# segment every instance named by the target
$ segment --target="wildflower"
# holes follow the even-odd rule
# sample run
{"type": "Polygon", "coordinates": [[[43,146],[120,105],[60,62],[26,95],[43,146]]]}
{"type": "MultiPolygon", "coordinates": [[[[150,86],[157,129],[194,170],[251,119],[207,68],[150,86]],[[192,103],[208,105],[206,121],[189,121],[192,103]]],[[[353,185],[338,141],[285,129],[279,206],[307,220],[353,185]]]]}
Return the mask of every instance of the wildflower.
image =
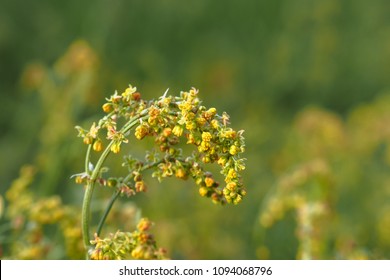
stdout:
{"type": "Polygon", "coordinates": [[[206,196],[207,195],[209,190],[208,191],[207,187],[200,187],[199,190],[199,194],[202,196],[206,196]]]}
{"type": "Polygon", "coordinates": [[[203,152],[207,151],[210,147],[210,143],[205,141],[202,141],[198,147],[199,152],[203,152]]]}
{"type": "Polygon", "coordinates": [[[168,127],[166,128],[164,128],[162,134],[164,137],[169,137],[171,135],[172,131],[172,129],[168,127]]]}
{"type": "Polygon", "coordinates": [[[175,176],[180,179],[184,179],[184,180],[188,178],[188,177],[187,173],[183,167],[178,167],[180,168],[177,168],[175,172],[175,176]]]}
{"type": "Polygon", "coordinates": [[[93,150],[94,150],[98,152],[102,151],[103,147],[103,144],[101,140],[100,139],[96,139],[98,140],[94,141],[93,146],[93,150]]]}
{"type": "Polygon", "coordinates": [[[218,129],[219,127],[219,122],[215,119],[211,120],[211,123],[210,123],[213,129],[218,129]]]}
{"type": "Polygon", "coordinates": [[[87,145],[89,145],[93,143],[93,138],[89,136],[85,136],[83,139],[83,143],[87,145]]]}
{"type": "Polygon", "coordinates": [[[241,202],[242,200],[242,196],[238,194],[237,195],[233,201],[233,205],[234,203],[235,205],[241,202]]]}
{"type": "Polygon", "coordinates": [[[88,131],[88,135],[94,139],[96,138],[99,130],[99,126],[96,126],[95,122],[94,122],[91,127],[89,133],[88,131]]]}
{"type": "Polygon", "coordinates": [[[121,186],[120,191],[120,193],[127,196],[128,197],[135,195],[135,191],[126,185],[122,185],[124,186],[121,186]]]}
{"type": "Polygon", "coordinates": [[[230,191],[231,192],[235,191],[237,187],[237,184],[234,182],[230,182],[226,185],[226,189],[230,191]]]}
{"type": "Polygon", "coordinates": [[[192,104],[189,102],[181,102],[178,106],[180,110],[181,110],[183,115],[184,115],[192,109],[192,104]]]}
{"type": "Polygon", "coordinates": [[[145,183],[143,182],[145,181],[137,181],[135,184],[136,193],[137,192],[146,192],[147,188],[145,183]]]}
{"type": "Polygon", "coordinates": [[[133,93],[135,93],[137,89],[136,87],[132,87],[130,84],[128,88],[126,88],[126,90],[120,95],[122,96],[124,101],[127,102],[131,102],[129,101],[133,99],[133,93]]]}
{"type": "Polygon", "coordinates": [[[209,132],[203,132],[202,135],[202,140],[205,142],[210,142],[212,138],[212,134],[209,132]]]}
{"type": "Polygon", "coordinates": [[[212,187],[214,184],[214,179],[210,177],[206,177],[205,179],[205,183],[207,187],[212,187]]]}
{"type": "Polygon", "coordinates": [[[195,144],[196,142],[196,141],[195,137],[193,133],[190,133],[186,135],[187,137],[187,142],[185,143],[190,144],[195,144]]]}
{"type": "Polygon", "coordinates": [[[134,92],[132,96],[132,99],[135,101],[139,101],[141,98],[141,93],[137,92],[134,92]]]}
{"type": "Polygon", "coordinates": [[[224,166],[225,166],[228,161],[228,158],[225,156],[223,156],[219,158],[217,162],[219,165],[224,166]]]}
{"type": "Polygon", "coordinates": [[[236,145],[232,145],[231,147],[230,145],[229,152],[231,155],[236,155],[240,150],[236,145]]]}
{"type": "Polygon", "coordinates": [[[102,107],[102,108],[105,113],[109,113],[113,111],[113,105],[110,103],[105,103],[102,107]]]}
{"type": "Polygon", "coordinates": [[[142,232],[147,231],[152,227],[152,223],[149,219],[145,218],[143,218],[138,222],[137,226],[138,230],[140,230],[142,232]]]}
{"type": "Polygon", "coordinates": [[[111,188],[111,187],[115,187],[116,186],[118,182],[117,179],[113,178],[108,178],[110,179],[106,180],[106,185],[111,188]]]}
{"type": "Polygon", "coordinates": [[[186,123],[186,129],[191,130],[195,130],[197,126],[195,122],[194,121],[190,121],[186,123]]]}
{"type": "Polygon", "coordinates": [[[208,163],[212,162],[211,157],[207,155],[206,155],[202,157],[202,162],[204,163],[208,163]]]}
{"type": "Polygon", "coordinates": [[[197,125],[201,127],[205,125],[207,121],[206,118],[202,117],[200,117],[196,119],[196,123],[199,124],[197,125]]]}
{"type": "Polygon", "coordinates": [[[154,106],[151,106],[149,110],[149,117],[148,122],[151,124],[156,124],[156,120],[157,118],[160,114],[160,109],[154,106]]]}
{"type": "Polygon", "coordinates": [[[138,246],[132,251],[131,256],[136,259],[143,259],[144,253],[144,246],[138,245],[140,246],[138,246]]]}
{"type": "Polygon", "coordinates": [[[149,130],[149,125],[146,123],[141,123],[135,130],[135,137],[140,140],[142,140],[147,134],[148,136],[149,130]]]}
{"type": "Polygon", "coordinates": [[[121,142],[117,141],[113,143],[110,149],[113,153],[118,153],[120,152],[120,148],[121,142]]]}
{"type": "Polygon", "coordinates": [[[237,134],[237,132],[233,130],[229,129],[225,129],[227,130],[224,130],[222,134],[223,136],[224,137],[229,139],[233,139],[236,138],[237,134]]]}
{"type": "Polygon", "coordinates": [[[83,183],[83,178],[81,176],[77,176],[75,177],[75,181],[78,185],[79,184],[83,183]]]}
{"type": "Polygon", "coordinates": [[[217,112],[216,108],[210,108],[210,109],[203,113],[204,118],[209,121],[215,116],[217,112]]]}
{"type": "Polygon", "coordinates": [[[229,125],[229,121],[230,117],[226,112],[223,112],[222,117],[221,117],[223,125],[226,126],[227,126],[228,123],[229,125]]]}
{"type": "Polygon", "coordinates": [[[173,128],[172,132],[175,136],[179,137],[181,136],[183,132],[183,128],[181,126],[177,125],[173,128]]]}

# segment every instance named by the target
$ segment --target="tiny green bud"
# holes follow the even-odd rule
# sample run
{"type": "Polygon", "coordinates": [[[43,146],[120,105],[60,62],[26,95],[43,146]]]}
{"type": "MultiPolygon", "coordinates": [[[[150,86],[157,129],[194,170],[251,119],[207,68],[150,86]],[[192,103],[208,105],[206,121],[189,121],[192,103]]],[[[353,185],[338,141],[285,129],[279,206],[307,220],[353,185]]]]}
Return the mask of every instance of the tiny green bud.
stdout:
{"type": "Polygon", "coordinates": [[[111,188],[111,187],[115,187],[117,184],[117,179],[113,178],[109,178],[106,182],[106,185],[111,188]]]}

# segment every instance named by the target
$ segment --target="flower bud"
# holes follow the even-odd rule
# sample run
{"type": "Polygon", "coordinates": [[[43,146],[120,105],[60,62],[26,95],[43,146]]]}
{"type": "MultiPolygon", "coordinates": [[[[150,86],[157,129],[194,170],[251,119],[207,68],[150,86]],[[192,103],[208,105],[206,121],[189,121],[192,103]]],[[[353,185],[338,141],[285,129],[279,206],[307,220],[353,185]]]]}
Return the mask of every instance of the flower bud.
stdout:
{"type": "Polygon", "coordinates": [[[113,144],[110,149],[113,153],[119,153],[120,151],[120,144],[122,143],[118,142],[117,142],[113,143],[113,144]]]}
{"type": "Polygon", "coordinates": [[[233,145],[229,148],[229,153],[232,155],[236,155],[240,150],[237,146],[233,145]]]}
{"type": "Polygon", "coordinates": [[[227,189],[232,192],[236,190],[237,184],[234,182],[230,182],[226,185],[226,189],[227,189]]]}
{"type": "Polygon", "coordinates": [[[137,181],[135,184],[136,193],[137,192],[144,192],[148,189],[147,188],[145,184],[144,181],[137,181]]]}
{"type": "Polygon", "coordinates": [[[233,179],[237,178],[237,172],[232,168],[230,168],[226,177],[227,181],[231,181],[229,180],[233,179]]]}
{"type": "Polygon", "coordinates": [[[206,196],[208,193],[208,188],[206,187],[200,187],[199,190],[199,194],[202,196],[206,196]]]}
{"type": "Polygon", "coordinates": [[[180,179],[183,179],[184,180],[188,178],[188,176],[185,170],[183,169],[185,168],[180,167],[178,168],[177,169],[175,173],[175,176],[180,179]]]}
{"type": "Polygon", "coordinates": [[[221,202],[220,196],[216,193],[213,193],[211,196],[212,202],[216,204],[221,202]]]}
{"type": "Polygon", "coordinates": [[[106,182],[106,185],[111,188],[111,187],[115,187],[117,184],[117,179],[113,178],[109,178],[106,182]]]}
{"type": "Polygon", "coordinates": [[[205,179],[205,183],[207,187],[212,187],[214,183],[214,179],[210,177],[206,177],[205,179]]]}
{"type": "Polygon", "coordinates": [[[205,118],[201,117],[200,117],[196,119],[197,124],[201,127],[202,127],[206,124],[207,120],[205,118]]]}
{"type": "Polygon", "coordinates": [[[172,132],[175,136],[179,137],[181,136],[183,132],[183,128],[181,126],[177,125],[173,128],[172,132]]]}
{"type": "Polygon", "coordinates": [[[237,204],[241,202],[242,200],[242,196],[238,194],[237,195],[233,201],[234,204],[237,204]]]}
{"type": "Polygon", "coordinates": [[[219,122],[215,119],[214,118],[211,122],[211,124],[212,128],[217,129],[219,128],[219,122]]]}
{"type": "Polygon", "coordinates": [[[196,142],[196,140],[193,134],[191,133],[189,134],[187,134],[187,140],[188,138],[187,143],[188,144],[195,144],[196,142]]]}
{"type": "Polygon", "coordinates": [[[162,134],[164,137],[169,137],[171,135],[172,131],[172,129],[168,127],[166,128],[164,128],[162,134]]]}
{"type": "Polygon", "coordinates": [[[134,92],[132,95],[132,100],[137,101],[139,101],[141,98],[141,94],[138,92],[134,92]]]}
{"type": "Polygon", "coordinates": [[[186,129],[190,130],[194,130],[197,126],[195,122],[194,121],[190,121],[186,123],[186,129]]]}
{"type": "Polygon", "coordinates": [[[102,253],[101,249],[96,249],[91,253],[90,258],[93,260],[102,260],[103,258],[103,251],[102,253]]]}
{"type": "Polygon", "coordinates": [[[203,132],[201,138],[202,136],[202,140],[205,142],[210,142],[212,139],[212,134],[209,132],[203,132]]]}
{"type": "Polygon", "coordinates": [[[195,182],[197,185],[201,185],[203,182],[203,181],[202,177],[197,177],[195,181],[195,182]]]}
{"type": "Polygon", "coordinates": [[[152,223],[149,219],[145,218],[144,218],[140,219],[140,220],[137,225],[138,230],[142,232],[147,231],[152,227],[152,223]]]}
{"type": "Polygon", "coordinates": [[[144,250],[143,246],[139,245],[131,252],[132,257],[135,259],[142,259],[144,254],[144,250]]]}
{"type": "Polygon", "coordinates": [[[204,116],[207,120],[211,120],[216,114],[217,112],[216,108],[210,108],[210,109],[205,112],[204,111],[204,116]]]}
{"type": "Polygon", "coordinates": [[[241,196],[245,196],[247,193],[245,189],[241,189],[239,192],[241,196]]]}
{"type": "Polygon", "coordinates": [[[143,123],[139,125],[135,130],[135,135],[137,139],[142,140],[149,132],[149,126],[145,123],[143,123]]]}
{"type": "Polygon", "coordinates": [[[223,157],[225,156],[219,158],[217,163],[222,166],[225,166],[228,160],[227,157],[223,157]]]}
{"type": "Polygon", "coordinates": [[[202,157],[202,162],[205,163],[210,163],[211,161],[211,160],[210,156],[206,155],[202,157]]]}
{"type": "Polygon", "coordinates": [[[89,145],[93,143],[93,138],[90,136],[85,136],[83,139],[84,144],[89,145]]]}
{"type": "Polygon", "coordinates": [[[105,113],[109,113],[113,111],[113,105],[110,103],[105,103],[102,107],[102,108],[105,113]]]}
{"type": "Polygon", "coordinates": [[[97,151],[98,152],[102,151],[103,147],[103,144],[101,140],[99,139],[97,139],[93,144],[93,150],[97,151]]]}
{"type": "Polygon", "coordinates": [[[81,176],[77,176],[75,177],[75,181],[78,185],[79,184],[83,183],[84,180],[83,179],[81,176]]]}

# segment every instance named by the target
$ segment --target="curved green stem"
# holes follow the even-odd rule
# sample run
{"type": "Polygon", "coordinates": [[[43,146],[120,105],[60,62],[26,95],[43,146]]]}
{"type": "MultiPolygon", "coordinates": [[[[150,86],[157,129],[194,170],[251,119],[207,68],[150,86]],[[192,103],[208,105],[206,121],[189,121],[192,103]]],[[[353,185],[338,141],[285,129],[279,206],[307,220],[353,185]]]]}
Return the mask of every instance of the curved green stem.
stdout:
{"type": "MultiPolygon", "coordinates": [[[[105,160],[109,154],[111,150],[111,146],[114,144],[115,140],[112,140],[108,145],[101,155],[95,166],[89,179],[87,185],[86,190],[84,196],[82,208],[82,233],[84,246],[87,251],[87,259],[89,259],[88,251],[90,247],[90,229],[89,231],[90,223],[90,206],[94,188],[96,180],[100,174],[100,170],[105,160]]],[[[144,119],[147,114],[147,110],[144,110],[141,114],[136,117],[131,119],[124,125],[120,131],[120,133],[126,133],[138,123],[140,119],[144,119]]],[[[89,170],[90,154],[92,145],[89,145],[86,156],[85,166],[87,175],[92,171],[89,170]]],[[[106,215],[108,215],[112,205],[110,206],[106,215]]],[[[115,199],[111,202],[114,203],[115,199]]],[[[103,222],[101,226],[105,223],[103,222]]]]}
{"type": "Polygon", "coordinates": [[[83,201],[82,212],[82,228],[83,242],[86,249],[88,251],[90,244],[89,229],[90,209],[90,205],[96,179],[99,173],[99,171],[104,161],[110,152],[110,149],[114,142],[115,141],[111,141],[102,154],[97,163],[90,178],[89,178],[83,201]]]}
{"type": "Polygon", "coordinates": [[[120,195],[120,191],[118,189],[112,196],[102,217],[98,225],[96,233],[99,236],[101,232],[102,228],[109,213],[114,203],[119,196],[120,195]]]}
{"type": "Polygon", "coordinates": [[[90,175],[89,165],[90,161],[90,156],[92,148],[92,144],[91,144],[87,146],[89,147],[88,148],[86,153],[85,164],[85,173],[89,175],[90,175]]]}

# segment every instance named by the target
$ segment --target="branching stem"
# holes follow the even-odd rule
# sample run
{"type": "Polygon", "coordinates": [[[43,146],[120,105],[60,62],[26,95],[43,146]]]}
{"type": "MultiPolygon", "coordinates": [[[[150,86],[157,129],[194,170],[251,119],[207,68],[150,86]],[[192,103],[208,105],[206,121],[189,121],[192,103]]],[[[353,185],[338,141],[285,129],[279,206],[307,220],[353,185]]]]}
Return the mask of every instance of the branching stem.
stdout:
{"type": "MultiPolygon", "coordinates": [[[[90,157],[90,153],[92,145],[89,145],[86,156],[85,169],[86,167],[86,173],[91,175],[88,181],[84,196],[82,210],[82,233],[84,246],[87,251],[87,259],[89,259],[88,251],[90,247],[90,209],[91,201],[95,184],[98,177],[103,164],[105,160],[111,151],[111,147],[115,142],[113,139],[107,146],[101,155],[96,164],[91,174],[89,168],[90,157]]],[[[129,120],[122,128],[119,132],[124,134],[126,133],[138,124],[139,120],[144,118],[147,114],[147,109],[138,116],[129,120]]],[[[99,232],[100,232],[106,218],[102,218],[100,228],[98,228],[99,232]]],[[[107,216],[112,206],[111,205],[106,211],[104,215],[107,216]]],[[[116,201],[116,198],[112,200],[112,204],[116,201]]]]}

